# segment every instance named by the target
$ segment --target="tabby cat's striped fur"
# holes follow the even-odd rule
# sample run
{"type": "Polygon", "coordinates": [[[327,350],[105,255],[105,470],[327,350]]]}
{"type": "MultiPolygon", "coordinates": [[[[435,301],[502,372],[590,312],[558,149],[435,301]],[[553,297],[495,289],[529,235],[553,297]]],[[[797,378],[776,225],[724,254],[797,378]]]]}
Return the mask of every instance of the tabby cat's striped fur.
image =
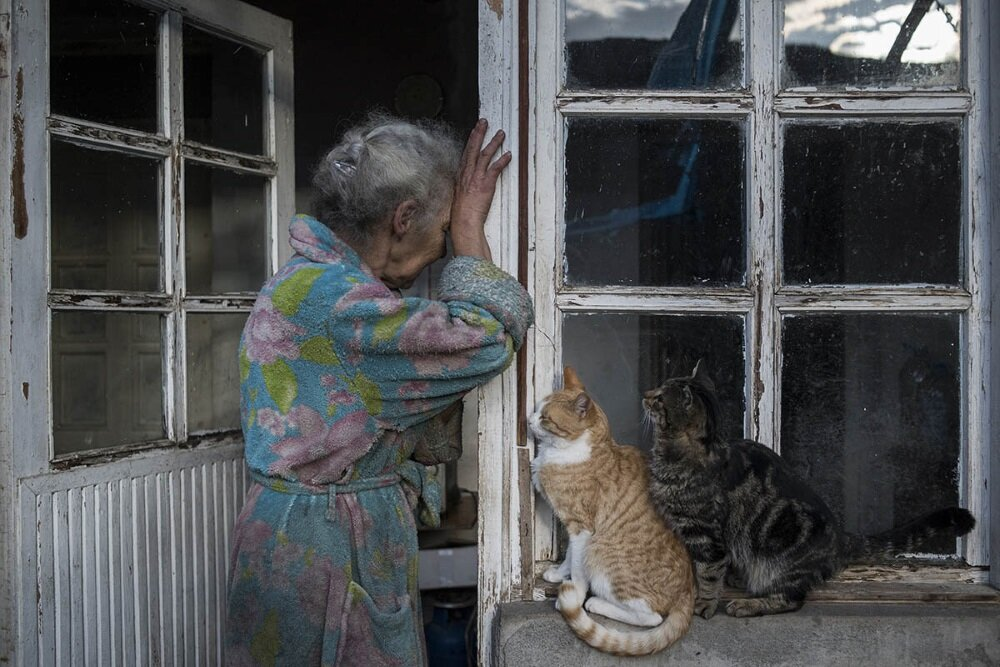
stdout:
{"type": "Polygon", "coordinates": [[[565,561],[542,575],[549,582],[561,582],[557,606],[575,633],[588,644],[603,651],[620,655],[644,655],[664,649],[685,634],[692,618],[695,590],[691,562],[683,545],[658,518],[650,502],[647,463],[637,448],[617,444],[612,438],[606,416],[586,392],[570,367],[564,373],[564,389],[544,398],[529,422],[538,450],[532,465],[533,481],[567,529],[570,537],[565,561]],[[600,625],[588,616],[588,611],[651,630],[623,632],[600,625]],[[588,589],[594,593],[584,605],[588,589]]]}
{"type": "Polygon", "coordinates": [[[695,565],[698,590],[695,612],[708,619],[715,613],[724,579],[745,587],[751,598],[731,600],[725,610],[733,616],[752,616],[792,611],[801,607],[808,591],[840,570],[849,560],[915,550],[921,541],[942,535],[960,536],[970,531],[976,522],[967,510],[952,507],[929,514],[906,525],[872,537],[845,535],[830,509],[784,460],[761,444],[747,440],[724,442],[716,431],[718,413],[713,384],[698,364],[691,377],[673,379],[644,395],[644,408],[655,424],[656,436],[651,462],[651,497],[658,512],[687,546],[695,565]]]}

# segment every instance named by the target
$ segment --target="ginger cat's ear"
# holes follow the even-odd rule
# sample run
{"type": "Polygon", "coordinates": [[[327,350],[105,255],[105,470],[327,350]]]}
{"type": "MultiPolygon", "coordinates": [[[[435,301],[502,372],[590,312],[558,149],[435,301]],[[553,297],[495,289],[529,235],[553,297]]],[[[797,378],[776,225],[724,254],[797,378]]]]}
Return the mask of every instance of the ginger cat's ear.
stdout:
{"type": "Polygon", "coordinates": [[[578,395],[574,403],[575,410],[577,417],[581,419],[585,417],[591,405],[591,399],[585,392],[578,395]]]}
{"type": "Polygon", "coordinates": [[[564,366],[563,387],[565,389],[575,389],[584,390],[585,387],[573,368],[569,366],[564,366]]]}

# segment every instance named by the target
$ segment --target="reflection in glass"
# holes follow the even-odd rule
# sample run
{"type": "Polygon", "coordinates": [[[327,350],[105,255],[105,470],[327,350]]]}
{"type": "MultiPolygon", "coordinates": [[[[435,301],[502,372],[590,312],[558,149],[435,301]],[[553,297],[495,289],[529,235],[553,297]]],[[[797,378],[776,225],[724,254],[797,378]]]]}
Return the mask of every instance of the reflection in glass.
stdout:
{"type": "Polygon", "coordinates": [[[565,10],[566,70],[566,87],[578,89],[717,89],[738,87],[742,79],[742,56],[740,14],[740,0],[655,0],[594,2],[586,0],[566,0],[565,10]]]}
{"type": "Polygon", "coordinates": [[[958,284],[961,279],[961,122],[946,120],[933,123],[876,122],[840,123],[798,123],[785,125],[783,209],[784,267],[786,283],[925,283],[958,284]]]}
{"type": "MultiPolygon", "coordinates": [[[[841,314],[785,317],[783,341],[781,453],[830,505],[849,532],[871,534],[958,502],[958,459],[962,434],[960,397],[959,314],[841,314]]],[[[946,539],[932,545],[928,552],[954,554],[955,541],[946,539]]]]}
{"type": "Polygon", "coordinates": [[[200,143],[251,154],[263,154],[264,125],[263,121],[264,55],[247,46],[204,32],[185,23],[183,30],[184,103],[185,138],[200,143]]]}
{"type": "Polygon", "coordinates": [[[239,339],[248,314],[217,314],[187,313],[187,404],[188,432],[192,434],[214,431],[235,430],[240,428],[240,402],[239,391],[240,383],[238,357],[239,339]]]}
{"type": "Polygon", "coordinates": [[[266,179],[260,176],[241,174],[187,162],[185,166],[185,212],[186,280],[188,294],[211,294],[258,290],[265,279],[266,269],[267,214],[266,207],[266,179]]]}
{"type": "Polygon", "coordinates": [[[649,450],[654,435],[651,426],[644,427],[641,398],[643,392],[656,387],[668,378],[689,375],[700,358],[715,382],[722,410],[720,431],[725,437],[742,438],[744,410],[744,324],[741,315],[642,315],[631,313],[602,313],[598,314],[565,314],[563,321],[563,364],[573,366],[592,395],[608,415],[614,436],[620,443],[637,445],[649,450]]]}
{"type": "Polygon", "coordinates": [[[163,395],[160,315],[155,314],[59,311],[52,313],[52,346],[51,351],[54,449],[57,456],[78,452],[163,439],[165,435],[163,412],[163,395]]]}
{"type": "Polygon", "coordinates": [[[159,187],[160,161],[104,150],[93,150],[53,139],[51,146],[51,163],[52,287],[67,289],[156,291],[159,287],[159,187]]]}
{"type": "Polygon", "coordinates": [[[744,175],[744,128],[738,120],[709,120],[569,118],[566,147],[566,253],[565,282],[570,285],[665,285],[742,284],[745,272],[744,175]]]}
{"type": "Polygon", "coordinates": [[[153,132],[157,130],[157,49],[160,17],[156,12],[118,0],[51,0],[49,22],[51,43],[50,70],[51,109],[53,113],[81,119],[153,132]]]}
{"type": "Polygon", "coordinates": [[[961,8],[959,0],[784,0],[784,34],[785,52],[783,82],[786,87],[887,87],[891,86],[956,87],[960,84],[960,26],[961,8]]]}

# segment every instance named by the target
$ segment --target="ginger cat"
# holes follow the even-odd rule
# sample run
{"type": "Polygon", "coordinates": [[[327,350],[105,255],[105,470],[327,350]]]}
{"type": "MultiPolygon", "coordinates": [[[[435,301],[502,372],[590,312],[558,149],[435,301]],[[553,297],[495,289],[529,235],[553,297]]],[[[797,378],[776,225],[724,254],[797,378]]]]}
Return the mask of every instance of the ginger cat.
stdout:
{"type": "Polygon", "coordinates": [[[691,562],[686,549],[656,514],[649,496],[648,465],[639,449],[615,443],[605,414],[587,393],[572,367],[564,368],[564,388],[543,399],[529,421],[538,451],[531,465],[534,484],[569,531],[570,539],[565,561],[543,573],[546,581],[561,582],[557,606],[574,632],[592,647],[617,655],[646,655],[669,647],[686,633],[692,618],[696,592],[691,562]],[[651,630],[623,632],[600,625],[588,616],[587,611],[651,630]],[[595,594],[584,602],[589,589],[595,594]]]}

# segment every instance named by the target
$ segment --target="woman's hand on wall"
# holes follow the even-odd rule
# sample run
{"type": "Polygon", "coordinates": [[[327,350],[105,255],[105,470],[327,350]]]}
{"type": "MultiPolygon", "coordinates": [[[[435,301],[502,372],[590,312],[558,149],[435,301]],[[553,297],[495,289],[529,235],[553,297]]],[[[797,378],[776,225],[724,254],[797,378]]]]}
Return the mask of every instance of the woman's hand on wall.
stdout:
{"type": "Polygon", "coordinates": [[[494,195],[499,175],[511,161],[511,152],[506,152],[494,161],[505,136],[502,130],[497,131],[493,138],[483,148],[488,122],[481,118],[473,128],[462,156],[457,177],[451,215],[450,231],[453,251],[455,256],[467,255],[492,260],[490,249],[485,236],[484,226],[494,195]]]}

